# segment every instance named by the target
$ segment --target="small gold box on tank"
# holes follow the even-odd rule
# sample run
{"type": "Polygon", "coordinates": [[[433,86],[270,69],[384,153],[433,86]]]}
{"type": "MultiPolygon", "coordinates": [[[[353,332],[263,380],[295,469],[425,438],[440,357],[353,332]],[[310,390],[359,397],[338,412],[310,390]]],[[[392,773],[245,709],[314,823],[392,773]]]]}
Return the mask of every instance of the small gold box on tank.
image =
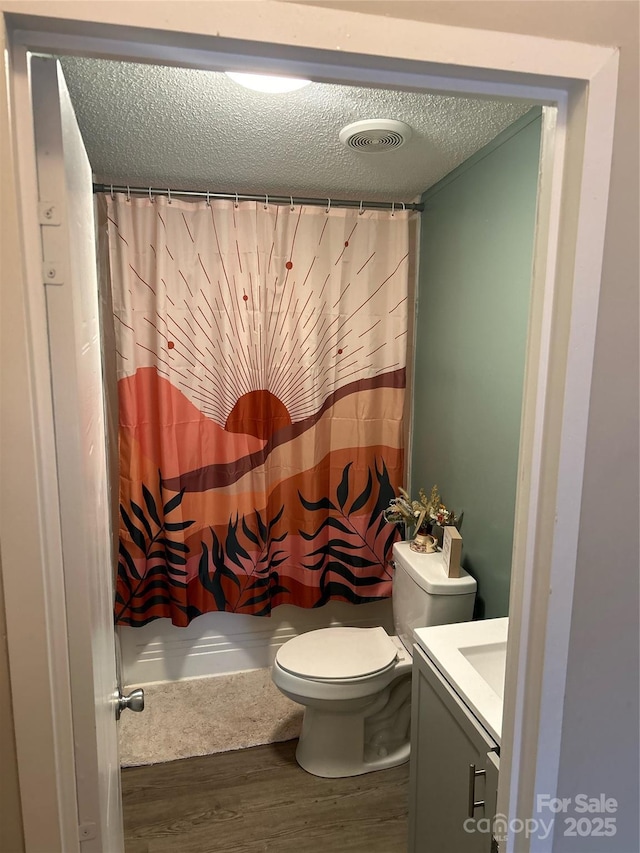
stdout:
{"type": "Polygon", "coordinates": [[[462,536],[454,526],[444,526],[443,531],[442,559],[447,577],[456,578],[460,577],[460,564],[462,545],[462,536]]]}

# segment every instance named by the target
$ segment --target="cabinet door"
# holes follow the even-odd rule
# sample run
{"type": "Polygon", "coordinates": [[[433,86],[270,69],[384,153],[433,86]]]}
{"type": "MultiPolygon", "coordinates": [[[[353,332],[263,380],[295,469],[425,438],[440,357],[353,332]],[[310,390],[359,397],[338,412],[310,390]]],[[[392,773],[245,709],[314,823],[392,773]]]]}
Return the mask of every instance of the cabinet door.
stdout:
{"type": "Polygon", "coordinates": [[[413,853],[489,853],[491,846],[491,831],[478,832],[474,820],[467,820],[471,813],[474,819],[492,818],[495,798],[487,787],[485,775],[475,775],[474,780],[474,802],[487,801],[487,807],[480,806],[470,809],[470,778],[474,764],[476,771],[486,771],[488,751],[497,750],[497,745],[475,719],[420,649],[414,646],[412,711],[409,851],[413,853]]]}

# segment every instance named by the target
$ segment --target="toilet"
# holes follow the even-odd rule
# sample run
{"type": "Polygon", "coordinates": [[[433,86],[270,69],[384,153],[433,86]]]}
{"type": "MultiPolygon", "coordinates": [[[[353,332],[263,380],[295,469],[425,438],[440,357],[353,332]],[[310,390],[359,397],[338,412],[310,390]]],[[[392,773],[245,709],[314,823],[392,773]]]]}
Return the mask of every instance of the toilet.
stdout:
{"type": "Polygon", "coordinates": [[[461,569],[459,578],[449,578],[444,571],[441,553],[422,554],[412,551],[407,541],[394,544],[393,612],[396,635],[390,637],[383,628],[330,627],[304,633],[283,644],[277,652],[272,670],[272,680],[284,695],[305,707],[301,734],[296,752],[296,760],[302,768],[314,775],[330,778],[354,776],[398,765],[408,761],[410,748],[410,710],[413,628],[472,620],[477,581],[461,569]]]}

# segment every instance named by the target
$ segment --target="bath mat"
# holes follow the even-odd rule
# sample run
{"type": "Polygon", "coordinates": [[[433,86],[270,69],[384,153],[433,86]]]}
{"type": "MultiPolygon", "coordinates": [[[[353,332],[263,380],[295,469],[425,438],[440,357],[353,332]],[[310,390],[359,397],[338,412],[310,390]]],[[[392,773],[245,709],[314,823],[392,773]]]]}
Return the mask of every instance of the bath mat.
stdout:
{"type": "Polygon", "coordinates": [[[119,723],[120,757],[122,766],[144,765],[209,754],[297,738],[300,733],[303,708],[282,695],[272,682],[269,668],[208,677],[194,678],[171,682],[157,682],[144,685],[146,709],[141,713],[124,712],[119,723]]]}

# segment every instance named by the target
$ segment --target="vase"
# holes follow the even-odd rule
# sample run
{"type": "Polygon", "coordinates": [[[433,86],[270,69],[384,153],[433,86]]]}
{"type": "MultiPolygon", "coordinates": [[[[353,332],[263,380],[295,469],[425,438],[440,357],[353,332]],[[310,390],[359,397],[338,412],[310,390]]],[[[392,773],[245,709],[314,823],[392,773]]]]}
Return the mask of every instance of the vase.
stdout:
{"type": "Polygon", "coordinates": [[[437,539],[432,534],[432,524],[427,522],[423,522],[414,537],[410,544],[411,550],[421,553],[433,553],[437,551],[437,539]]]}

